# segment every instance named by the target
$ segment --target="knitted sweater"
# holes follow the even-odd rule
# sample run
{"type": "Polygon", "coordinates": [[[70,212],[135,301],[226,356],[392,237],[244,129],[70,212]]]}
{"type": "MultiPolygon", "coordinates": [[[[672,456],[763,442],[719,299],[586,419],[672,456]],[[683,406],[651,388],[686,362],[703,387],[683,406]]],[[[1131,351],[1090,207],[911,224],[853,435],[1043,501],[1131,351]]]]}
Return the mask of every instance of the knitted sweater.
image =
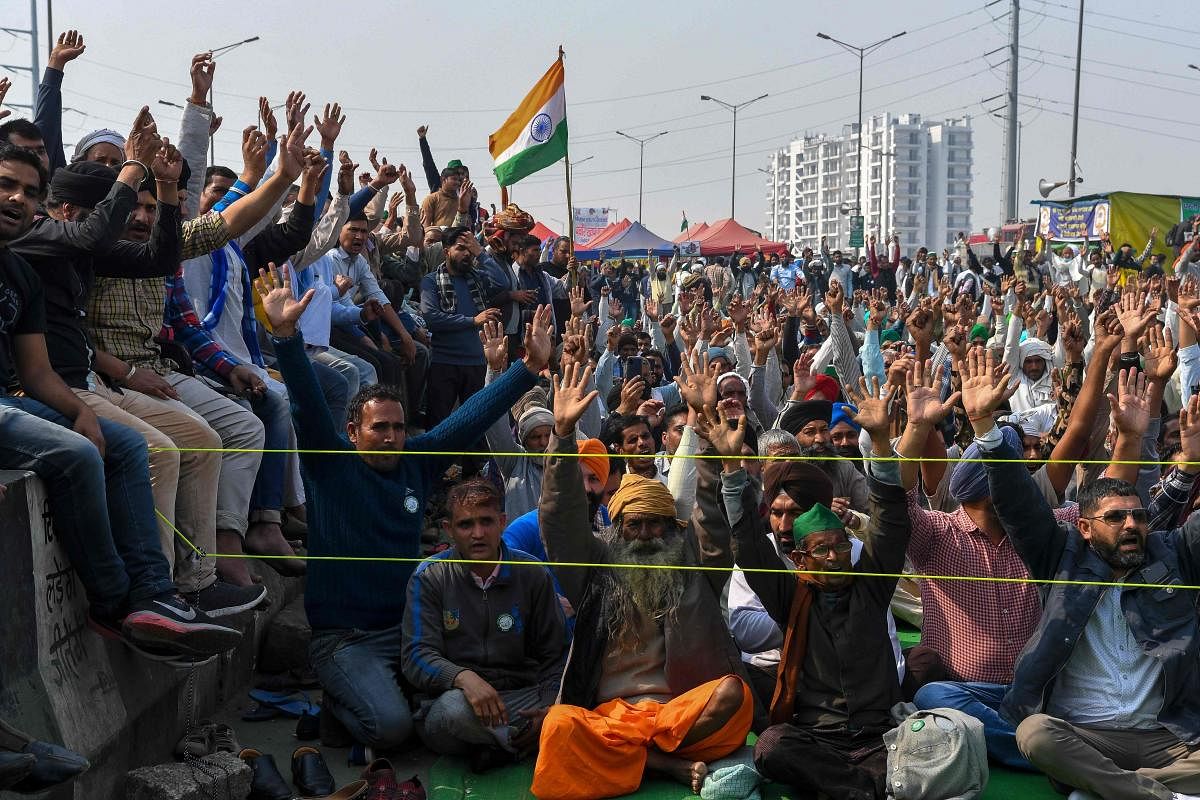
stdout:
{"type": "MultiPolygon", "coordinates": [[[[312,560],[308,566],[305,605],[311,628],[376,630],[400,624],[405,606],[405,588],[419,558],[423,515],[433,483],[449,465],[453,457],[408,455],[390,472],[375,471],[356,455],[301,453],[301,466],[308,503],[309,554],[315,556],[387,557],[413,558],[412,562],[312,560]]],[[[408,439],[404,450],[409,453],[467,450],[499,415],[508,411],[535,383],[535,377],[520,361],[494,382],[470,398],[448,418],[426,434],[408,439]]],[[[333,422],[299,335],[274,341],[278,364],[288,387],[294,425],[300,450],[354,450],[333,422]]]]}

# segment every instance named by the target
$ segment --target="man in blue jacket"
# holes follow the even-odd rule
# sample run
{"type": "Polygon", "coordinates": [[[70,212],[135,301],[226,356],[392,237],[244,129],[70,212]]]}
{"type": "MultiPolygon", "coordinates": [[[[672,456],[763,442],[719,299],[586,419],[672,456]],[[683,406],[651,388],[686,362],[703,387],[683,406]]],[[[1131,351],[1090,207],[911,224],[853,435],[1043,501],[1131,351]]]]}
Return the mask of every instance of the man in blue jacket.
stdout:
{"type": "Polygon", "coordinates": [[[345,436],[335,426],[295,325],[314,294],[311,290],[298,301],[293,296],[287,271],[281,276],[272,263],[269,273],[261,270],[255,286],[271,326],[278,364],[289,390],[308,499],[309,552],[312,557],[338,556],[365,560],[314,560],[308,571],[305,607],[313,633],[309,656],[324,690],[324,709],[345,726],[356,741],[377,748],[395,747],[407,739],[413,725],[409,706],[397,680],[406,585],[419,558],[423,512],[434,484],[452,459],[440,453],[465,450],[532,386],[552,355],[550,309],[542,306],[526,333],[526,357],[491,384],[465,401],[454,413],[426,434],[406,440],[404,397],[398,390],[376,384],[361,391],[352,401],[345,436]],[[327,451],[363,451],[359,457],[340,457],[327,451]],[[405,458],[404,451],[431,454],[405,458]],[[401,558],[399,562],[374,559],[401,558]]]}
{"type": "MultiPolygon", "coordinates": [[[[1057,522],[1015,449],[1005,441],[994,422],[994,412],[1015,390],[996,371],[993,356],[975,347],[964,363],[963,402],[985,459],[996,513],[1033,578],[1067,581],[1044,588],[1042,618],[1017,664],[1000,713],[1017,725],[1016,742],[1029,761],[1057,782],[1075,789],[1073,800],[1155,798],[1162,800],[1187,800],[1200,794],[1200,643],[1194,593],[1175,586],[1200,583],[1200,517],[1173,531],[1148,531],[1148,515],[1133,484],[1104,477],[1080,488],[1078,526],[1057,522]]],[[[1200,399],[1194,398],[1180,420],[1182,437],[1200,436],[1200,399]]],[[[1122,374],[1120,403],[1123,408],[1149,405],[1145,391],[1129,390],[1129,373],[1122,374]]]]}

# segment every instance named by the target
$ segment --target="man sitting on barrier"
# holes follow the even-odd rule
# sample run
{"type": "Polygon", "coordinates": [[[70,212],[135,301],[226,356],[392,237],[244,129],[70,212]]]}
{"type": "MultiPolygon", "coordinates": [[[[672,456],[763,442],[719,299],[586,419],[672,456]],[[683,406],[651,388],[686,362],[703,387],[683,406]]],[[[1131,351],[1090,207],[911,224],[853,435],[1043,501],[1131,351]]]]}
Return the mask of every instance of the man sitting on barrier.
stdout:
{"type": "Polygon", "coordinates": [[[404,588],[419,559],[423,513],[433,486],[453,460],[444,453],[466,450],[493,422],[533,386],[552,354],[550,310],[542,306],[525,332],[525,359],[465,402],[429,433],[406,440],[405,395],[400,389],[379,384],[362,389],[352,401],[345,434],[336,430],[295,325],[314,294],[311,290],[298,300],[293,296],[287,269],[281,274],[272,263],[270,271],[262,270],[255,285],[272,328],[278,365],[288,387],[308,494],[309,555],[347,557],[356,561],[316,560],[309,565],[305,607],[313,633],[309,657],[324,689],[323,740],[335,740],[339,721],[356,741],[378,748],[399,746],[412,732],[410,706],[397,680],[396,670],[401,654],[401,624],[405,602],[404,588]],[[326,451],[357,451],[360,457],[339,457],[326,451]],[[401,564],[381,559],[403,557],[401,564]],[[404,452],[429,454],[405,458],[404,452]]]}

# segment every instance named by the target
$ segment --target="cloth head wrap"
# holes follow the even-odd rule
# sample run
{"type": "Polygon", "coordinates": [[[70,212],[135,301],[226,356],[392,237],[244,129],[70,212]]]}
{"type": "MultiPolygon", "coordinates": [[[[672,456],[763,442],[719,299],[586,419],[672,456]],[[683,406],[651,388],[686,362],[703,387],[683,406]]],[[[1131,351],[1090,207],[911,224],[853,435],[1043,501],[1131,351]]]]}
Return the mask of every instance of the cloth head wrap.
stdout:
{"type": "Polygon", "coordinates": [[[1043,359],[1048,367],[1052,366],[1053,353],[1053,349],[1049,344],[1042,340],[1035,337],[1029,337],[1019,344],[1019,351],[1021,360],[1031,357],[1038,357],[1043,359]]]}
{"type": "Polygon", "coordinates": [[[973,341],[978,338],[982,338],[986,342],[990,337],[990,332],[987,326],[981,323],[978,323],[972,327],[969,334],[968,341],[973,341]]]}
{"type": "Polygon", "coordinates": [[[736,361],[732,354],[727,348],[721,347],[709,347],[707,353],[710,364],[717,359],[723,359],[732,365],[736,363],[736,361]]]}
{"type": "Polygon", "coordinates": [[[795,434],[802,429],[810,422],[816,420],[823,420],[827,422],[831,419],[833,403],[826,400],[807,400],[790,405],[783,413],[780,426],[789,432],[795,434]]]}
{"type": "MultiPolygon", "coordinates": [[[[982,455],[979,445],[973,442],[962,455],[963,461],[956,465],[951,475],[948,489],[952,497],[961,503],[979,500],[990,495],[990,490],[985,465],[971,459],[980,459],[982,455]]],[[[1023,453],[1023,446],[1016,431],[1010,427],[1001,427],[1001,433],[1007,445],[1018,454],[1023,453]]]]}
{"type": "Polygon", "coordinates": [[[116,181],[116,172],[103,164],[85,161],[73,163],[56,171],[51,181],[50,193],[57,202],[67,202],[83,208],[94,208],[106,197],[116,181]]]}
{"type": "Polygon", "coordinates": [[[837,381],[833,378],[824,374],[814,375],[815,385],[805,396],[805,400],[822,399],[828,400],[831,402],[839,397],[841,393],[840,387],[837,381]]]}
{"type": "Polygon", "coordinates": [[[750,386],[749,382],[745,377],[734,371],[730,371],[722,374],[715,380],[719,395],[721,384],[728,379],[737,379],[743,386],[748,397],[750,390],[750,386]]]}
{"type": "Polygon", "coordinates": [[[831,429],[844,422],[857,431],[861,431],[861,425],[855,422],[850,413],[857,413],[858,409],[854,405],[838,403],[834,405],[831,417],[830,424],[831,429]],[[850,409],[849,414],[845,409],[850,409]]]}
{"type": "Polygon", "coordinates": [[[887,328],[881,332],[880,337],[881,343],[888,342],[898,342],[900,339],[899,331],[893,328],[887,328]]]}
{"type": "Polygon", "coordinates": [[[623,477],[619,488],[612,497],[608,505],[610,517],[615,519],[625,513],[652,515],[674,519],[679,526],[683,527],[684,523],[676,518],[676,512],[674,500],[670,492],[664,484],[657,480],[643,477],[633,473],[626,473],[623,477]]]}
{"type": "Polygon", "coordinates": [[[72,163],[83,161],[87,150],[96,144],[107,143],[111,144],[123,151],[126,141],[125,137],[113,130],[107,129],[100,129],[87,134],[79,139],[71,159],[72,163]]]}
{"type": "Polygon", "coordinates": [[[806,510],[817,502],[827,506],[831,505],[833,497],[833,484],[828,475],[816,465],[796,460],[769,461],[763,471],[764,503],[769,506],[781,492],[786,493],[797,505],[806,510]]]}
{"type": "Polygon", "coordinates": [[[793,524],[793,537],[797,540],[801,539],[812,533],[833,530],[845,530],[845,526],[841,519],[822,503],[816,503],[808,511],[796,518],[793,524]]]}
{"type": "Polygon", "coordinates": [[[493,217],[492,221],[498,231],[525,233],[529,232],[534,227],[535,221],[531,215],[521,210],[516,204],[511,203],[493,217]]]}
{"type": "Polygon", "coordinates": [[[580,460],[583,466],[592,472],[602,484],[607,484],[609,476],[609,461],[604,444],[598,439],[588,439],[578,442],[578,451],[581,455],[580,460]]]}
{"type": "Polygon", "coordinates": [[[519,440],[523,443],[527,436],[535,429],[541,426],[554,426],[554,416],[552,412],[545,408],[537,406],[532,406],[523,413],[518,419],[517,424],[519,440]]]}

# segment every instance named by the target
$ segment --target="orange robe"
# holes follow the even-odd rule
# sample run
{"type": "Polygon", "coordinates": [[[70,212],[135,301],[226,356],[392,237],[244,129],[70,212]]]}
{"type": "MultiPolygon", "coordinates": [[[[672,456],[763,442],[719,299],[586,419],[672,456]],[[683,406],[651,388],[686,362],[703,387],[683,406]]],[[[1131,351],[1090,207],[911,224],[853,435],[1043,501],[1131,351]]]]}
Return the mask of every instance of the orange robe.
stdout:
{"type": "Polygon", "coordinates": [[[708,762],[724,757],[745,744],[753,713],[753,699],[749,688],[743,681],[743,703],[725,726],[701,741],[682,749],[677,749],[695,723],[724,678],[719,678],[694,688],[665,703],[647,700],[632,704],[618,698],[602,704],[591,711],[577,706],[553,705],[543,723],[532,791],[539,800],[594,800],[628,794],[637,790],[641,783],[650,746],[679,758],[708,762]]]}

